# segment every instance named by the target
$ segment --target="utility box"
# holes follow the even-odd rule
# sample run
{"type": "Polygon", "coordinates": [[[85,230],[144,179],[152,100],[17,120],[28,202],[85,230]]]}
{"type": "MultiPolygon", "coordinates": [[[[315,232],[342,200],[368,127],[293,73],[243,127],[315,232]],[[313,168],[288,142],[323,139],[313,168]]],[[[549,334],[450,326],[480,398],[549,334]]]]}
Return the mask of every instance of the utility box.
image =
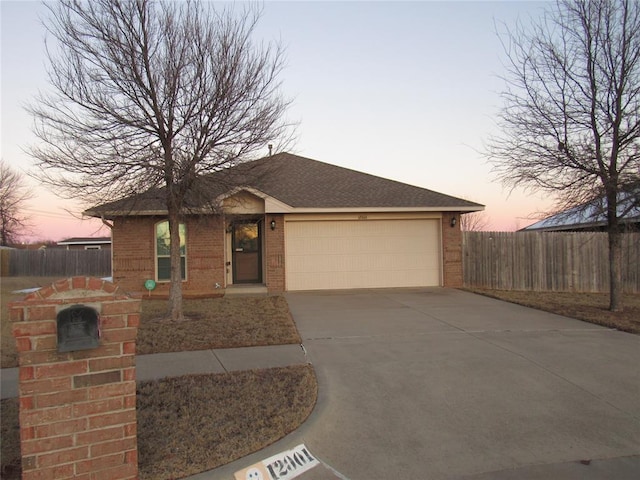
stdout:
{"type": "Polygon", "coordinates": [[[112,480],[136,479],[138,475],[136,400],[135,341],[140,320],[141,297],[128,295],[111,282],[91,277],[74,277],[61,280],[28,295],[21,301],[12,302],[9,306],[19,358],[19,410],[23,480],[33,480],[49,478],[102,478],[112,480]]]}

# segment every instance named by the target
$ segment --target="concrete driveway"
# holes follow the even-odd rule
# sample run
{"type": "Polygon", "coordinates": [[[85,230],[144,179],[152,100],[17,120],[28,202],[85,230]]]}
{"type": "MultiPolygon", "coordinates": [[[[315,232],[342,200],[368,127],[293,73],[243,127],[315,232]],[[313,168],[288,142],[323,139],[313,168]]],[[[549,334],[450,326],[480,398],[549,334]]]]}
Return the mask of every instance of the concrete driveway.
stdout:
{"type": "Polygon", "coordinates": [[[395,479],[573,479],[640,479],[640,337],[455,290],[443,289],[288,293],[287,299],[319,379],[320,393],[317,408],[302,428],[265,450],[205,475],[200,478],[233,478],[233,472],[301,443],[338,473],[321,476],[308,472],[300,478],[395,479]]]}

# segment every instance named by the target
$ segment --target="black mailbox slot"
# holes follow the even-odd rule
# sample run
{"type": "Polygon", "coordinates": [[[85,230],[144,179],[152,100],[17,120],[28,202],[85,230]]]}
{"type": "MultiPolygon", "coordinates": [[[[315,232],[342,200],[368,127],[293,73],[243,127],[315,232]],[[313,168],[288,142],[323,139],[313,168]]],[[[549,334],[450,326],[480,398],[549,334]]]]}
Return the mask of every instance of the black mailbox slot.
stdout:
{"type": "Polygon", "coordinates": [[[92,307],[81,305],[74,305],[60,311],[57,315],[57,330],[58,352],[66,352],[91,349],[99,347],[99,316],[97,311],[92,307]]]}

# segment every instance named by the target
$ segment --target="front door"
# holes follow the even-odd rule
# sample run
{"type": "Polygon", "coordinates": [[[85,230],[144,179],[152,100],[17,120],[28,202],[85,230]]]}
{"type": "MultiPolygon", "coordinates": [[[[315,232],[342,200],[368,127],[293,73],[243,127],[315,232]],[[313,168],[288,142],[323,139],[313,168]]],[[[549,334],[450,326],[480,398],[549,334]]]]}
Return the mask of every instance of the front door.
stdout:
{"type": "Polygon", "coordinates": [[[232,239],[232,243],[233,283],[262,283],[260,223],[256,221],[240,222],[233,224],[232,239]]]}

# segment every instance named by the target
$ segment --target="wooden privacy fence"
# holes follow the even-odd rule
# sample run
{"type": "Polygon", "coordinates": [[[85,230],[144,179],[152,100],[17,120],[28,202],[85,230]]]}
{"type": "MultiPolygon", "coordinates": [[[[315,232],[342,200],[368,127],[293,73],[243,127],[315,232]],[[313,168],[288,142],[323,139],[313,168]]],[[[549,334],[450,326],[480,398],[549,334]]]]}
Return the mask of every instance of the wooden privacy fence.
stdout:
{"type": "Polygon", "coordinates": [[[14,276],[58,276],[62,277],[75,276],[111,276],[111,249],[97,250],[76,250],[54,249],[45,249],[43,250],[6,250],[2,252],[5,264],[3,270],[3,275],[14,276]]]}
{"type": "MultiPolygon", "coordinates": [[[[463,232],[463,258],[464,286],[471,287],[506,290],[559,291],[609,292],[609,267],[607,234],[599,232],[463,232]]],[[[640,293],[640,233],[627,233],[622,235],[623,265],[622,277],[624,292],[640,293]]]]}

